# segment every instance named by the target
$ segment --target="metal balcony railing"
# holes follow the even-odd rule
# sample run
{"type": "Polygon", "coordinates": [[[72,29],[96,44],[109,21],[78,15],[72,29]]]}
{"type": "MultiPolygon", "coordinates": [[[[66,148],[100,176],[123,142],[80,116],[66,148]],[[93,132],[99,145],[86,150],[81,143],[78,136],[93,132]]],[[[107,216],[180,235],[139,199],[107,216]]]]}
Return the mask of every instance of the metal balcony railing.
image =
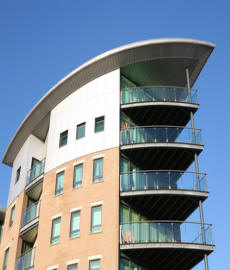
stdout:
{"type": "Polygon", "coordinates": [[[39,216],[40,205],[40,201],[37,202],[33,205],[31,207],[27,208],[25,212],[24,212],[22,217],[21,228],[25,226],[25,225],[29,223],[33,220],[39,216]]]}
{"type": "Polygon", "coordinates": [[[174,221],[145,221],[143,222],[139,222],[127,223],[120,225],[120,243],[123,244],[148,243],[188,243],[192,244],[213,245],[212,233],[210,224],[204,224],[192,222],[174,221]]]}
{"type": "Polygon", "coordinates": [[[44,173],[45,161],[45,159],[44,159],[38,163],[28,171],[27,175],[27,179],[26,183],[27,185],[29,184],[35,179],[44,173]]]}
{"type": "Polygon", "coordinates": [[[160,102],[162,101],[167,102],[176,102],[191,103],[196,104],[198,103],[197,96],[197,90],[193,89],[190,90],[185,88],[174,87],[152,86],[146,87],[139,87],[124,89],[121,90],[121,104],[137,103],[142,102],[149,102],[153,101],[160,102]]]}
{"type": "Polygon", "coordinates": [[[137,171],[133,172],[121,173],[120,180],[121,178],[120,185],[120,189],[122,192],[127,191],[155,190],[186,190],[199,191],[203,191],[207,192],[206,174],[200,173],[198,174],[194,172],[182,171],[167,171],[163,170],[159,171],[155,171],[137,171]]]}
{"type": "Polygon", "coordinates": [[[187,127],[164,126],[144,126],[140,127],[132,127],[125,129],[121,129],[121,144],[124,145],[130,144],[149,143],[180,143],[195,144],[202,145],[201,133],[201,129],[195,129],[187,127]]]}
{"type": "Polygon", "coordinates": [[[31,269],[34,265],[35,249],[34,247],[33,249],[32,249],[25,253],[16,260],[16,266],[15,270],[24,270],[31,269]]]}

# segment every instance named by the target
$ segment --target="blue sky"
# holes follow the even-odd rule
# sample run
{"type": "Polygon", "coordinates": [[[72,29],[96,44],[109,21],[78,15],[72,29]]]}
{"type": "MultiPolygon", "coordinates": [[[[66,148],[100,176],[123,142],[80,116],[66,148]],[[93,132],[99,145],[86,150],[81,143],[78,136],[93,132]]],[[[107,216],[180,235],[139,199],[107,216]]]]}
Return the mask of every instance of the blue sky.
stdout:
{"type": "MultiPolygon", "coordinates": [[[[230,130],[228,125],[230,113],[229,69],[230,18],[229,14],[230,6],[229,1],[205,0],[200,1],[168,0],[163,1],[145,0],[108,1],[71,0],[7,1],[1,0],[0,5],[0,111],[2,118],[0,137],[0,156],[2,157],[10,140],[26,115],[44,94],[58,81],[74,69],[93,57],[113,48],[135,41],[166,37],[182,37],[199,39],[214,42],[217,46],[193,88],[198,88],[200,108],[196,115],[195,122],[196,127],[203,129],[203,141],[205,145],[205,149],[199,158],[200,170],[208,173],[207,181],[210,192],[209,198],[204,204],[204,213],[206,222],[213,223],[213,231],[216,250],[209,258],[210,269],[225,269],[228,261],[228,248],[229,236],[227,232],[230,226],[229,206],[230,202],[229,194],[230,184],[227,173],[230,160],[228,155],[230,130]]],[[[8,166],[1,164],[0,169],[1,180],[0,193],[0,205],[6,206],[11,170],[8,166]]],[[[203,263],[194,269],[203,269],[203,263]]]]}

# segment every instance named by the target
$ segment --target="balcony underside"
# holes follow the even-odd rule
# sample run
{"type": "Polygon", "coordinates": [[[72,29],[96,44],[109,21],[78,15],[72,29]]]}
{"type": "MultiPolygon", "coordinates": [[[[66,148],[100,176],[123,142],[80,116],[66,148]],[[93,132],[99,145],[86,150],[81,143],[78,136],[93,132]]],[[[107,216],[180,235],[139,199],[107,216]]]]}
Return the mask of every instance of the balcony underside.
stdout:
{"type": "Polygon", "coordinates": [[[200,262],[203,258],[205,254],[209,254],[213,251],[214,247],[210,245],[190,244],[182,243],[149,243],[145,244],[136,244],[120,245],[121,254],[126,257],[130,258],[130,260],[155,270],[189,270],[200,262]]]}
{"type": "Polygon", "coordinates": [[[178,143],[141,143],[143,144],[138,144],[122,145],[120,148],[122,153],[131,161],[143,170],[181,170],[185,171],[191,164],[194,160],[194,155],[195,153],[199,154],[203,149],[203,145],[198,145],[178,143]]]}
{"type": "Polygon", "coordinates": [[[121,200],[127,204],[133,209],[137,211],[149,219],[162,220],[179,220],[183,221],[187,219],[193,211],[197,209],[199,205],[199,200],[204,201],[208,196],[208,192],[187,191],[177,190],[159,190],[151,191],[137,191],[121,192],[121,200]]]}
{"type": "Polygon", "coordinates": [[[171,102],[147,102],[143,103],[139,103],[125,104],[121,106],[123,112],[131,118],[133,122],[140,126],[143,125],[163,125],[186,126],[190,119],[190,112],[195,113],[198,108],[198,104],[179,103],[171,102]]]}
{"type": "Polygon", "coordinates": [[[42,192],[43,180],[44,175],[42,175],[32,181],[29,185],[27,185],[25,190],[28,196],[34,200],[37,201],[39,199],[42,192]]]}
{"type": "Polygon", "coordinates": [[[27,242],[32,243],[35,241],[38,231],[39,218],[38,217],[31,221],[20,229],[20,235],[23,240],[27,242]]]}

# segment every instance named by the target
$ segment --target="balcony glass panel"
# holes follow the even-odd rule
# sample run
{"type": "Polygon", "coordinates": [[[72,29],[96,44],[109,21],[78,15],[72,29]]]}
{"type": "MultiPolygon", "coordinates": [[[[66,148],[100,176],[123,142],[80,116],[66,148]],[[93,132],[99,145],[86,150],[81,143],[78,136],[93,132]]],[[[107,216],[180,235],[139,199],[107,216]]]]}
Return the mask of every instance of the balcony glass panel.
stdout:
{"type": "Polygon", "coordinates": [[[29,251],[25,253],[20,257],[17,259],[16,264],[16,270],[23,270],[30,269],[32,266],[33,268],[34,262],[35,248],[34,248],[29,251]]]}
{"type": "Polygon", "coordinates": [[[194,223],[174,221],[170,222],[168,221],[150,221],[146,222],[137,222],[122,224],[121,227],[121,244],[146,243],[156,243],[160,242],[169,243],[187,243],[204,244],[211,245],[213,244],[212,240],[211,225],[207,224],[194,223]]]}
{"type": "Polygon", "coordinates": [[[42,160],[42,161],[35,164],[35,166],[34,166],[28,171],[27,178],[27,184],[26,182],[27,186],[29,184],[35,179],[44,173],[45,161],[45,159],[42,160]]]}
{"type": "Polygon", "coordinates": [[[192,103],[196,104],[198,103],[197,98],[197,91],[194,89],[189,90],[185,88],[165,87],[132,87],[134,88],[122,89],[121,92],[121,103],[124,104],[132,103],[147,102],[154,102],[154,101],[158,102],[162,101],[171,102],[175,102],[192,103]]]}
{"type": "Polygon", "coordinates": [[[39,208],[40,202],[41,201],[35,203],[35,204],[28,208],[26,210],[23,214],[21,226],[22,227],[24,226],[33,220],[38,217],[39,213],[39,208]]]}
{"type": "Polygon", "coordinates": [[[163,189],[170,190],[186,190],[203,191],[207,191],[206,179],[206,175],[201,173],[197,174],[193,172],[175,171],[137,171],[135,172],[121,173],[121,191],[127,191],[150,190],[159,190],[163,189]]]}
{"type": "Polygon", "coordinates": [[[147,126],[145,127],[134,127],[121,130],[121,144],[124,145],[128,144],[151,143],[179,143],[198,144],[198,145],[202,144],[201,137],[201,129],[194,129],[185,127],[159,126],[147,126]]]}

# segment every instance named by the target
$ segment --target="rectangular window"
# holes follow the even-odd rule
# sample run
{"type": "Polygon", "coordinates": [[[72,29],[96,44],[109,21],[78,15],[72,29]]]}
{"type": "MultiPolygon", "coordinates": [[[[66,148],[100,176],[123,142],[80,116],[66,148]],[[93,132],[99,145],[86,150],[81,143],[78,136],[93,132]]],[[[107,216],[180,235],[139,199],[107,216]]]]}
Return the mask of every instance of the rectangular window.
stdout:
{"type": "Polygon", "coordinates": [[[101,232],[102,228],[102,206],[100,205],[101,206],[92,207],[91,218],[91,231],[92,233],[101,232]]]}
{"type": "Polygon", "coordinates": [[[10,221],[9,225],[12,226],[14,218],[15,212],[15,204],[11,209],[10,221]]]}
{"type": "Polygon", "coordinates": [[[51,244],[54,244],[59,242],[60,238],[60,231],[61,221],[61,217],[57,217],[59,218],[53,219],[52,224],[51,239],[51,244]]]}
{"type": "Polygon", "coordinates": [[[67,144],[68,138],[68,130],[65,131],[60,134],[59,147],[61,147],[67,144]]]}
{"type": "Polygon", "coordinates": [[[78,265],[76,264],[71,264],[73,265],[68,265],[67,270],[78,270],[78,265]]]}
{"type": "Polygon", "coordinates": [[[77,188],[82,186],[82,182],[83,170],[83,164],[79,164],[80,165],[76,165],[74,168],[74,177],[73,184],[73,188],[77,188]]]}
{"type": "Polygon", "coordinates": [[[19,167],[16,172],[15,184],[19,181],[20,177],[21,167],[19,167]]]}
{"type": "Polygon", "coordinates": [[[93,260],[91,261],[90,262],[90,270],[100,270],[100,260],[93,260]]]}
{"type": "Polygon", "coordinates": [[[94,160],[93,171],[93,182],[96,183],[94,182],[99,182],[103,180],[103,158],[99,158],[101,159],[96,159],[94,160]]]}
{"type": "Polygon", "coordinates": [[[80,235],[80,211],[75,211],[77,212],[72,212],[71,215],[70,233],[70,238],[72,238],[79,237],[80,235]]]}
{"type": "Polygon", "coordinates": [[[79,139],[85,136],[85,131],[86,123],[82,123],[82,124],[77,125],[77,130],[76,139],[79,139]]]}
{"type": "Polygon", "coordinates": [[[95,133],[102,131],[104,131],[104,116],[100,117],[99,117],[95,119],[95,133]]]}
{"type": "Polygon", "coordinates": [[[3,266],[3,270],[6,270],[7,268],[8,259],[9,253],[9,248],[7,248],[6,252],[5,250],[4,262],[3,266]]]}
{"type": "Polygon", "coordinates": [[[58,173],[56,177],[56,183],[55,194],[56,196],[61,194],[63,193],[64,181],[64,171],[59,173],[58,173]]]}

